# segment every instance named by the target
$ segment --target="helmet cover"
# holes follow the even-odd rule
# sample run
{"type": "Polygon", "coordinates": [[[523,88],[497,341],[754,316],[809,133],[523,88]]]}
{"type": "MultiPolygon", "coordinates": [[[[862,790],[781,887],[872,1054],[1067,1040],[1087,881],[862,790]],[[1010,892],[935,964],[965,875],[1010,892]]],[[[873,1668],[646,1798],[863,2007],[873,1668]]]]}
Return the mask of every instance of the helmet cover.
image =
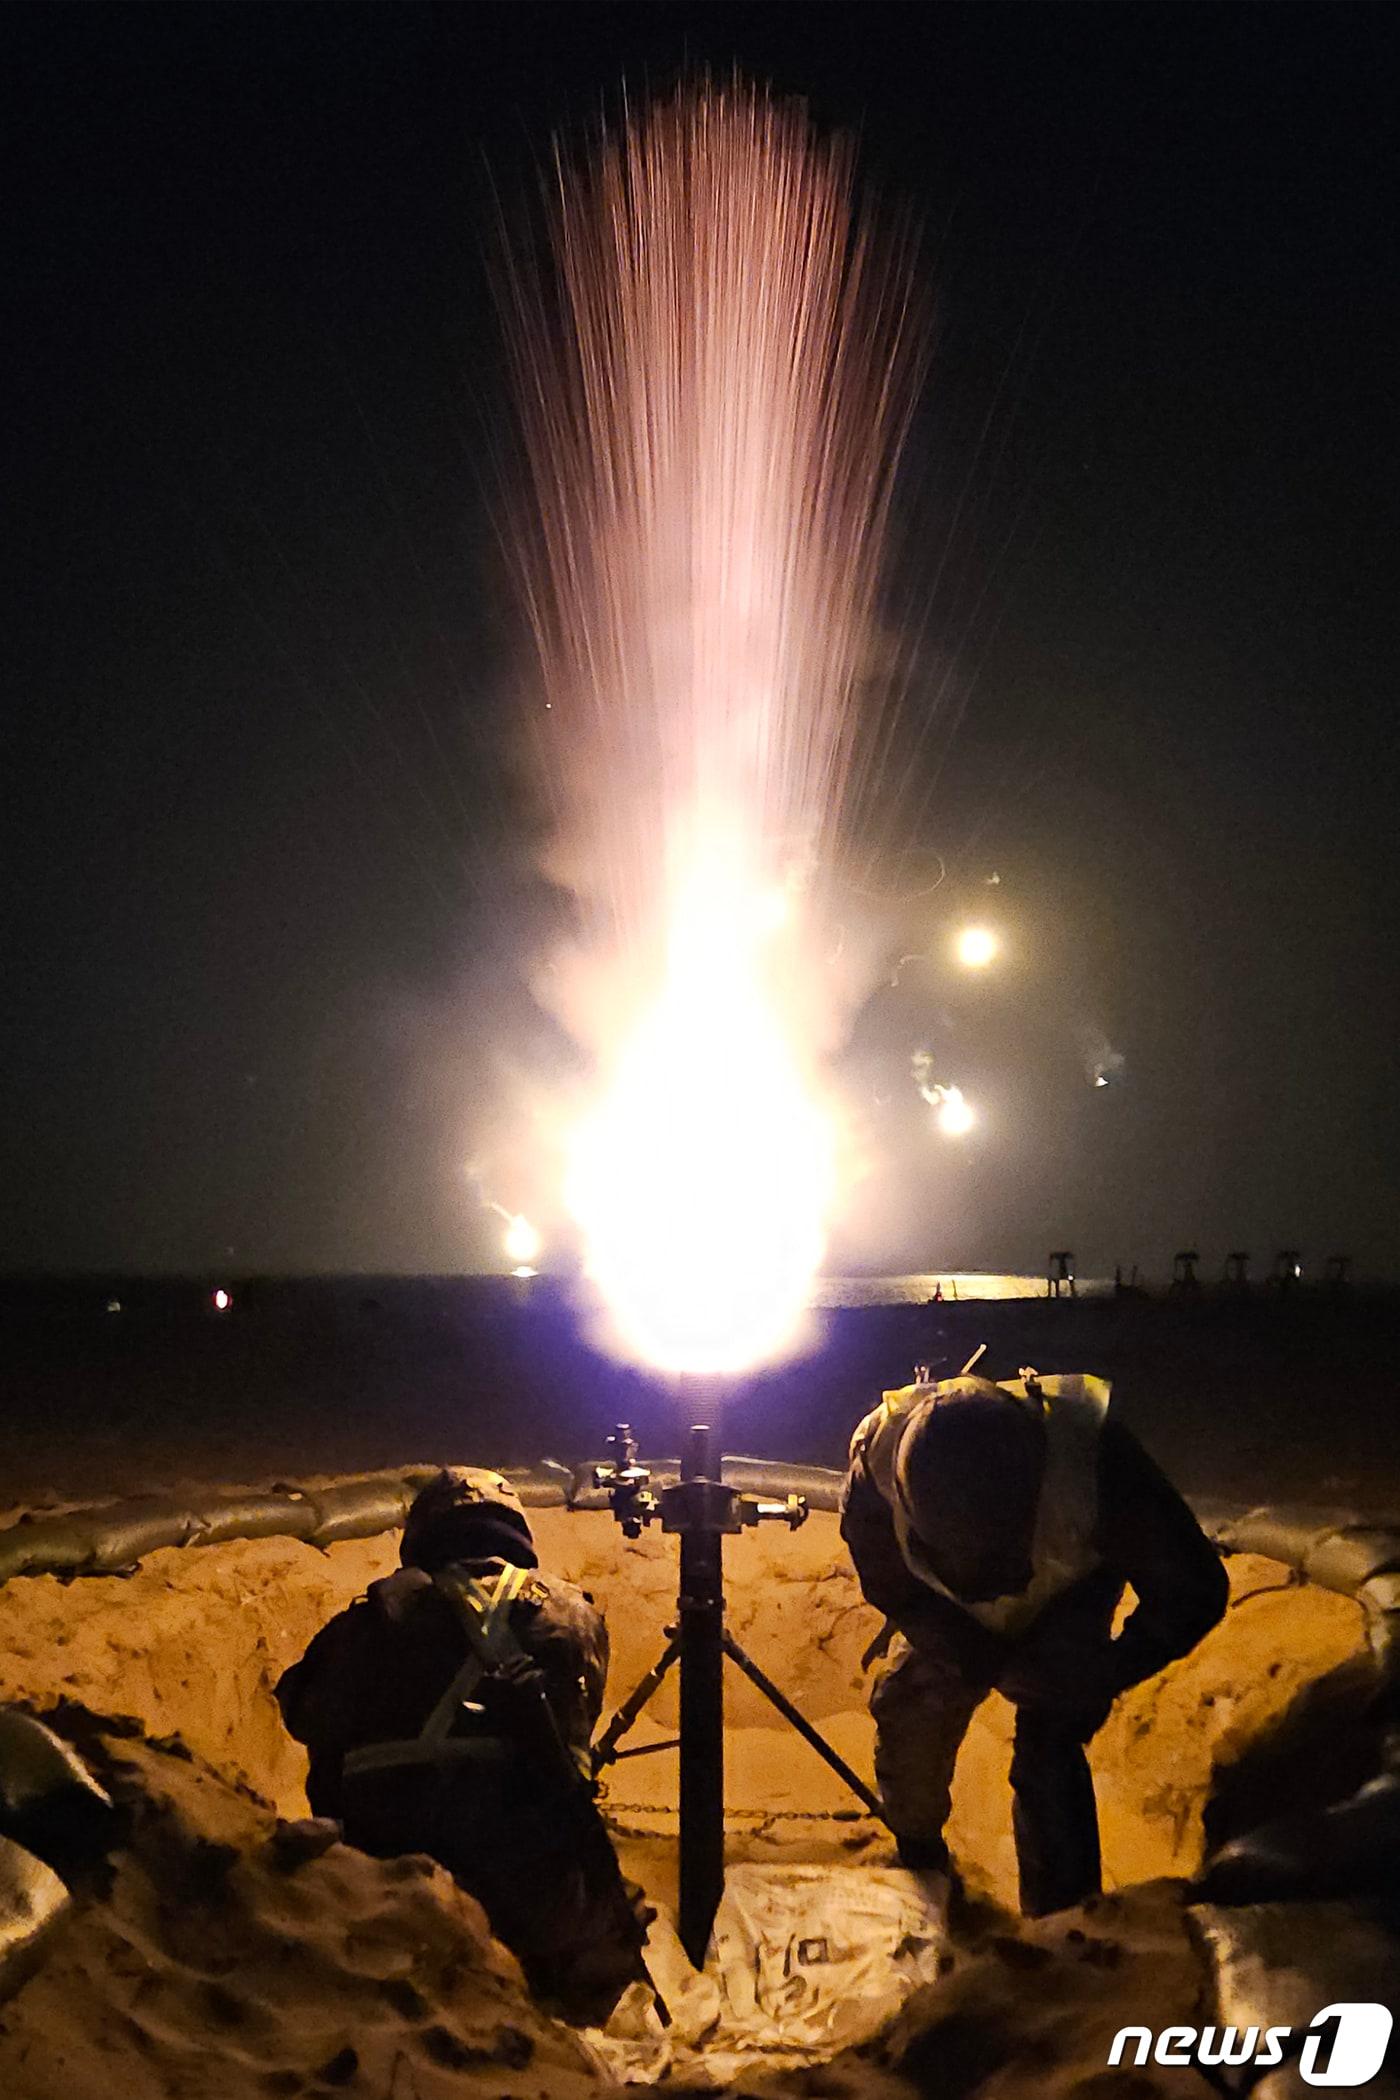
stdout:
{"type": "Polygon", "coordinates": [[[486,1468],[445,1468],[416,1496],[407,1513],[400,1548],[401,1565],[419,1567],[432,1574],[451,1561],[500,1558],[528,1568],[538,1565],[528,1520],[518,1494],[504,1477],[486,1468]]]}

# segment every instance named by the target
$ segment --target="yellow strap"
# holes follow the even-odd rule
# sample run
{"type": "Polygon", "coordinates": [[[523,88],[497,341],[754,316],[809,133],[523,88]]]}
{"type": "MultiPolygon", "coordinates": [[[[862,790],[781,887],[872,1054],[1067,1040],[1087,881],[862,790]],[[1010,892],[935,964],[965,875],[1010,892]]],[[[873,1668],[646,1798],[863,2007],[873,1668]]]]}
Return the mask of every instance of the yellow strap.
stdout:
{"type": "Polygon", "coordinates": [[[474,1578],[467,1578],[459,1583],[454,1580],[444,1585],[451,1600],[457,1605],[461,1622],[476,1653],[486,1668],[493,1666],[518,1646],[510,1627],[510,1609],[525,1585],[527,1571],[507,1563],[489,1589],[474,1578]]]}
{"type": "Polygon", "coordinates": [[[510,1624],[510,1607],[525,1587],[529,1571],[506,1563],[491,1588],[471,1577],[459,1577],[450,1569],[441,1569],[433,1581],[453,1606],[469,1644],[469,1655],[446,1689],[423,1727],[421,1741],[438,1744],[446,1739],[463,1703],[468,1699],[483,1675],[514,1653],[523,1652],[510,1624]]]}

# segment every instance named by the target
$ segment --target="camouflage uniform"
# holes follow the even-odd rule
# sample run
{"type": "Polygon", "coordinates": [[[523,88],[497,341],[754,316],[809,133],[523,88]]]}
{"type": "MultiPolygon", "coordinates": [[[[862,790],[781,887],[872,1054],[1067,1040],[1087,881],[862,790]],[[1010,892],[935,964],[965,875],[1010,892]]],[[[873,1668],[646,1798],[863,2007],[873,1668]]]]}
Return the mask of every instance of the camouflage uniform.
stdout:
{"type": "Polygon", "coordinates": [[[600,1713],[608,1664],[607,1628],[588,1596],[570,1582],[494,1558],[451,1563],[433,1575],[414,1565],[371,1585],[365,1598],[331,1620],[276,1688],[287,1729],[309,1749],[308,1799],[313,1813],[341,1821],[348,1841],[380,1857],[426,1851],[483,1904],[495,1932],[517,1955],[533,1988],[577,2021],[601,2021],[639,1968],[646,1919],[623,1881],[587,1781],[589,1741],[600,1713]],[[512,1664],[466,1693],[466,1705],[446,1697],[470,1655],[468,1638],[443,1580],[489,1594],[505,1575],[512,1664]],[[544,1692],[533,1720],[521,1731],[519,1693],[526,1681],[544,1692]],[[443,1740],[436,1752],[422,1742],[434,1711],[444,1711],[443,1740]],[[540,1717],[549,1740],[539,1755],[540,1717]]]}
{"type": "MultiPolygon", "coordinates": [[[[900,1501],[897,1461],[901,1439],[940,1398],[980,1387],[991,1398],[999,1389],[969,1379],[890,1393],[856,1430],[842,1502],[842,1529],[867,1599],[887,1615],[888,1646],[872,1687],[877,1781],[903,1856],[913,1866],[945,1863],[944,1832],[957,1753],[974,1711],[991,1690],[999,1688],[1017,1709],[1011,1778],[1022,1909],[1042,1915],[1082,1900],[1101,1885],[1097,1814],[1085,1745],[1104,1721],[1116,1695],[1188,1651],[1221,1616],[1229,1593],[1220,1559],[1180,1497],[1124,1428],[1107,1416],[1107,1390],[1100,1382],[1066,1377],[1042,1380],[1048,1424],[1046,1466],[1037,1508],[1030,1582],[1021,1596],[966,1605],[940,1582],[900,1501]],[[1114,1612],[1130,1583],[1138,1606],[1114,1639],[1114,1612]]],[[[1020,1382],[1000,1392],[1007,1404],[1026,1402],[1020,1382]]]]}

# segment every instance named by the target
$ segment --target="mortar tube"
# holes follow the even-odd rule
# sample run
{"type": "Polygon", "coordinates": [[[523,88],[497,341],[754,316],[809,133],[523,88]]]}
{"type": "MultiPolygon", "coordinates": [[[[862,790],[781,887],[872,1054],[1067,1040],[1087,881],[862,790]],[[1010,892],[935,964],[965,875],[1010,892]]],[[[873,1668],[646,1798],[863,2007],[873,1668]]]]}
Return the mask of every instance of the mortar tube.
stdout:
{"type": "MultiPolygon", "coordinates": [[[[680,1593],[678,1603],[680,1655],[679,1938],[694,1968],[702,1968],[724,1881],[723,1575],[721,1530],[702,1524],[680,1534],[680,1593]]],[[[717,1478],[712,1431],[703,1425],[692,1428],[681,1475],[683,1481],[717,1478]]]]}

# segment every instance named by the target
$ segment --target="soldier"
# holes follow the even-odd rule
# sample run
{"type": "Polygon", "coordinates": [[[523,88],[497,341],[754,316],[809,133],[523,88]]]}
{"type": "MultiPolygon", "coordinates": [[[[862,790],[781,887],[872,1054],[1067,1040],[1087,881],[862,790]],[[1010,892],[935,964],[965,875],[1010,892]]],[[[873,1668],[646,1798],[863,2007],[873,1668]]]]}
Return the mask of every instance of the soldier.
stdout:
{"type": "Polygon", "coordinates": [[[1221,1561],[1185,1503],[1127,1430],[1108,1415],[1109,1387],[1095,1377],[1026,1375],[1003,1386],[969,1376],[891,1391],[855,1431],[842,1503],[842,1527],[865,1597],[887,1616],[884,1658],[872,1691],[877,1779],[903,1862],[914,1868],[949,1869],[944,1831],[957,1752],[974,1710],[994,1687],[1017,1708],[1011,1780],[1022,1912],[1037,1917],[1081,1902],[1101,1887],[1097,1814],[1085,1745],[1102,1725],[1116,1696],[1189,1651],[1223,1615],[1229,1590],[1221,1561]],[[1127,1583],[1138,1603],[1115,1638],[1112,1622],[1127,1583]]]}
{"type": "Polygon", "coordinates": [[[594,1800],[588,1752],[603,1696],[608,1660],[607,1628],[588,1596],[569,1582],[540,1573],[525,1510],[502,1476],[476,1469],[452,1469],[424,1488],[408,1512],[400,1550],[402,1568],[325,1626],[275,1689],[287,1728],[309,1751],[308,1799],[313,1813],[341,1821],[347,1841],[380,1857],[426,1851],[483,1904],[495,1933],[517,1954],[533,1990],[580,2024],[601,2024],[629,1982],[645,1975],[640,1953],[649,1916],[621,1872],[594,1800]]]}

